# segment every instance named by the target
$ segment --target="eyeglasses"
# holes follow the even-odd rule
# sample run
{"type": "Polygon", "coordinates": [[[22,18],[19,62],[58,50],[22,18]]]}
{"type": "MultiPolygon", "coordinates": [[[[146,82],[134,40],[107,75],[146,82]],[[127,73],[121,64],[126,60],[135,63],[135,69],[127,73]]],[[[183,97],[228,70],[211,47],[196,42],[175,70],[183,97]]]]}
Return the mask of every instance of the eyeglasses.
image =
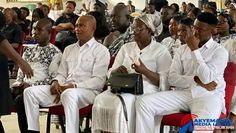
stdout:
{"type": "Polygon", "coordinates": [[[136,33],[140,33],[141,32],[145,29],[147,28],[134,27],[131,27],[131,30],[136,33]]]}

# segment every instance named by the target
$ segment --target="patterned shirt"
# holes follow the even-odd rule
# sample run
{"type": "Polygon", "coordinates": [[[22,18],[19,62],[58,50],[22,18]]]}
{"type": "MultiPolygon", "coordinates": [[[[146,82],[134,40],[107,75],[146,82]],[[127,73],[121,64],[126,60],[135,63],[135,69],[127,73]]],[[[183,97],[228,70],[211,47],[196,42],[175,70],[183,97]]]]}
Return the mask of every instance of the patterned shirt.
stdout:
{"type": "Polygon", "coordinates": [[[161,44],[166,46],[168,49],[173,59],[173,57],[175,52],[181,45],[181,43],[179,39],[173,39],[172,37],[168,37],[166,38],[163,40],[162,40],[161,44]]]}
{"type": "Polygon", "coordinates": [[[38,45],[26,47],[22,57],[31,67],[33,70],[34,76],[30,78],[26,78],[23,74],[23,72],[19,69],[18,71],[18,75],[16,81],[13,85],[18,85],[22,83],[23,82],[25,82],[33,86],[38,85],[45,85],[50,84],[52,79],[56,76],[57,71],[61,58],[62,54],[60,50],[55,46],[52,44],[42,47],[37,44],[38,45]]]}
{"type": "Polygon", "coordinates": [[[236,39],[236,34],[230,34],[230,35],[222,37],[219,37],[215,38],[215,41],[221,44],[222,44],[228,40],[229,39],[236,39]]]}
{"type": "Polygon", "coordinates": [[[129,27],[124,34],[121,34],[109,47],[109,49],[108,47],[111,56],[116,56],[121,47],[122,46],[126,43],[134,41],[133,35],[131,29],[131,27],[129,27]]]}

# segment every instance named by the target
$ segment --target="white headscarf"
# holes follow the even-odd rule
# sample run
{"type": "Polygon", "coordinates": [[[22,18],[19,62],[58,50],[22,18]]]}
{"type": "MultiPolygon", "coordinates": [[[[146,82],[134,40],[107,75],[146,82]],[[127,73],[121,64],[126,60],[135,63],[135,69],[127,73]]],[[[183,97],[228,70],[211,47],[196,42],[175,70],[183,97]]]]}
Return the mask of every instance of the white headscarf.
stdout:
{"type": "Polygon", "coordinates": [[[137,19],[141,20],[144,24],[145,23],[146,26],[151,29],[154,34],[154,36],[156,36],[160,35],[160,34],[162,31],[163,27],[162,22],[159,16],[152,14],[142,14],[142,15],[136,18],[137,19]]]}
{"type": "Polygon", "coordinates": [[[99,1],[105,5],[106,4],[106,0],[97,0],[99,1]]]}

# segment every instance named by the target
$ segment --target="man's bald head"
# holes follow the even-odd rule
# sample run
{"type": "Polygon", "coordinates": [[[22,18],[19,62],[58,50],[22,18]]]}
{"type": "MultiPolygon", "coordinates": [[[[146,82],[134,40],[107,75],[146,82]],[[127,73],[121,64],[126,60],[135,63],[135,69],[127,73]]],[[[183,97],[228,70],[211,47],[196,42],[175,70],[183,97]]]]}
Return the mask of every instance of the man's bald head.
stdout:
{"type": "Polygon", "coordinates": [[[87,19],[85,20],[92,25],[89,26],[93,27],[94,31],[96,30],[96,20],[94,16],[90,15],[84,15],[79,18],[83,17],[81,18],[83,19],[87,19]]]}
{"type": "Polygon", "coordinates": [[[75,26],[75,30],[77,38],[79,39],[81,44],[85,43],[90,40],[93,36],[96,29],[96,19],[91,15],[84,15],[80,17],[79,17],[76,22],[75,26]]]}

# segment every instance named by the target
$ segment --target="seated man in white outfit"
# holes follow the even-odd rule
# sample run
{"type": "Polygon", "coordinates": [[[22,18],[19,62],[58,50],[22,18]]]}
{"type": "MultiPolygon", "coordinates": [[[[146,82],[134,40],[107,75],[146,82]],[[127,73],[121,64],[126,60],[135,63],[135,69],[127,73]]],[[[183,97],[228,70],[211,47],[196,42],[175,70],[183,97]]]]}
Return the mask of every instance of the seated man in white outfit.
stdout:
{"type": "MultiPolygon", "coordinates": [[[[158,133],[160,129],[157,128],[154,130],[155,125],[157,127],[161,124],[161,120],[160,116],[176,112],[183,110],[185,111],[189,111],[193,114],[197,115],[197,119],[218,119],[221,113],[221,111],[225,111],[224,101],[225,89],[225,82],[223,76],[224,70],[227,64],[228,60],[228,53],[225,48],[213,40],[212,38],[215,28],[217,24],[217,18],[213,14],[204,12],[195,20],[194,24],[194,28],[190,29],[189,30],[186,37],[186,44],[181,46],[176,52],[173,59],[170,69],[168,79],[170,85],[175,87],[176,90],[162,92],[143,96],[138,98],[136,102],[136,133],[158,133]]],[[[213,126],[211,131],[208,132],[213,132],[213,126]]]]}
{"type": "MultiPolygon", "coordinates": [[[[155,41],[153,36],[155,31],[156,24],[161,24],[156,21],[161,21],[158,17],[152,14],[147,14],[136,18],[133,24],[134,37],[135,41],[122,46],[116,57],[113,65],[111,69],[109,69],[108,76],[113,72],[124,73],[138,73],[142,74],[143,80],[143,87],[144,95],[150,93],[154,93],[160,91],[163,77],[162,73],[168,72],[168,69],[171,63],[171,56],[167,48],[159,43],[155,41]]],[[[120,100],[116,95],[107,90],[101,94],[96,97],[93,108],[92,113],[92,131],[96,133],[103,131],[114,133],[135,133],[135,102],[136,96],[132,94],[126,93],[122,93],[121,95],[124,100],[127,110],[128,122],[126,122],[125,117],[120,100]]]]}
{"type": "Polygon", "coordinates": [[[96,28],[96,21],[94,17],[90,15],[86,15],[82,16],[77,20],[75,28],[75,32],[79,41],[78,42],[67,47],[66,48],[62,56],[61,63],[59,67],[57,75],[51,85],[38,86],[32,87],[27,88],[24,92],[24,97],[25,107],[28,125],[28,130],[31,130],[31,132],[39,132],[39,106],[48,107],[61,104],[64,106],[65,115],[66,119],[66,133],[79,133],[79,109],[87,106],[93,103],[95,96],[100,93],[104,85],[106,78],[106,74],[109,63],[110,57],[109,53],[106,47],[96,41],[93,36],[94,32],[96,28]]]}

